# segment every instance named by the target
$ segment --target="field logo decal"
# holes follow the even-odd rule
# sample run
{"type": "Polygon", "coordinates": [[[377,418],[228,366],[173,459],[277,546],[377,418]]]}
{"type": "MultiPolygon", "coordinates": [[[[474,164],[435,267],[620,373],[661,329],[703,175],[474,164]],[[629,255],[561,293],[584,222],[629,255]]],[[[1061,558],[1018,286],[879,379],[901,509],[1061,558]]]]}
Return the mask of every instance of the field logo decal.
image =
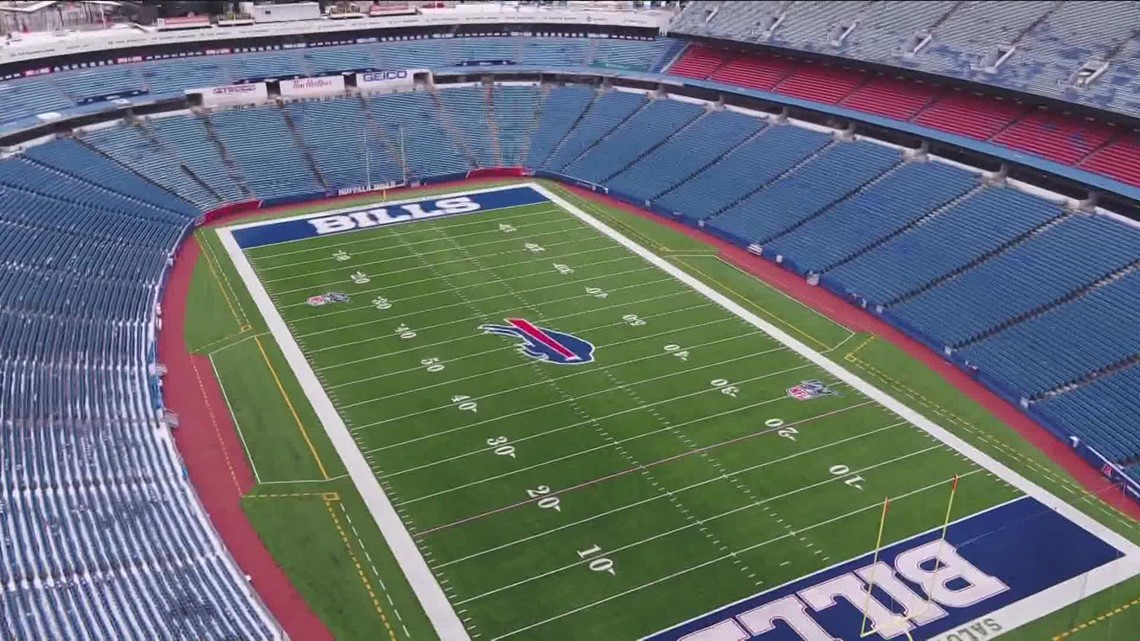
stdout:
{"type": "Polygon", "coordinates": [[[833,396],[841,396],[837,391],[831,388],[821,381],[817,380],[808,380],[787,389],[788,396],[797,400],[804,401],[830,395],[833,396]]]}
{"type": "Polygon", "coordinates": [[[592,343],[570,334],[539,327],[524,319],[508,318],[505,325],[491,324],[479,326],[484,334],[492,334],[520,339],[523,343],[518,347],[522,353],[532,358],[560,365],[577,365],[592,362],[595,347],[592,343]]]}
{"type": "Polygon", "coordinates": [[[314,307],[321,306],[331,303],[338,303],[349,302],[350,298],[347,294],[340,292],[328,292],[324,294],[312,296],[307,299],[307,304],[314,307]]]}

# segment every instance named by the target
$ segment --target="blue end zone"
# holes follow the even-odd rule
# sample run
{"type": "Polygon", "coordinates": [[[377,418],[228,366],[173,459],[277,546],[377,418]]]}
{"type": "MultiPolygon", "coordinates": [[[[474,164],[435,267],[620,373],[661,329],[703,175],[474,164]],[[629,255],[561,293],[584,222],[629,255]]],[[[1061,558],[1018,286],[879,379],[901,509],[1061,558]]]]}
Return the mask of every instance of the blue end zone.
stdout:
{"type": "MultiPolygon", "coordinates": [[[[965,624],[1121,557],[1121,552],[1035,499],[1027,496],[952,524],[943,543],[940,528],[883,549],[873,569],[873,553],[760,594],[648,637],[646,641],[740,641],[751,639],[778,641],[859,640],[864,610],[884,621],[907,610],[914,620],[911,632],[915,639],[927,639],[965,624]],[[931,579],[938,559],[942,564],[936,581],[931,579]],[[865,586],[873,580],[875,585],[868,600],[865,586]]],[[[869,634],[871,640],[906,639],[905,634],[884,634],[869,634]]],[[[1000,623],[986,619],[984,624],[1000,630],[1000,623]]]]}
{"type": "Polygon", "coordinates": [[[233,229],[232,233],[239,246],[246,249],[284,242],[337,234],[408,221],[493,210],[544,202],[548,202],[548,198],[529,187],[523,186],[479,193],[435,197],[380,206],[368,206],[335,214],[323,213],[306,217],[267,222],[233,229]]]}

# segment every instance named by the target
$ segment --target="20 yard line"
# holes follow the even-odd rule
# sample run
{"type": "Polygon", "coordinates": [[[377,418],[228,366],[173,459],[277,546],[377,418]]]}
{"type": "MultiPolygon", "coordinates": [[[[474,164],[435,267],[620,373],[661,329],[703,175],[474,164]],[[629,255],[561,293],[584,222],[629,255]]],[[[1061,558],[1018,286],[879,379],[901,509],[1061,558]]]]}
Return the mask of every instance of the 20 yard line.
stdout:
{"type": "MultiPolygon", "coordinates": [[[[672,573],[638,586],[546,619],[517,629],[494,638],[492,641],[498,641],[569,616],[635,593],[661,583],[730,558],[736,555],[751,551],[791,536],[791,532],[778,537],[760,542],[676,572],[672,573]]],[[[873,504],[862,507],[824,521],[798,529],[797,532],[810,531],[870,510],[881,509],[882,501],[877,501],[873,504]]],[[[951,483],[953,479],[948,479],[893,497],[897,501],[951,483]]],[[[960,475],[961,479],[985,470],[978,468],[960,475]]]]}
{"type": "MultiPolygon", "coordinates": [[[[831,476],[822,481],[794,489],[779,495],[772,496],[760,501],[754,501],[701,520],[700,523],[706,523],[757,507],[768,503],[826,485],[844,481],[841,477],[831,476]]],[[[577,567],[588,564],[590,560],[580,560],[546,572],[490,590],[455,603],[459,606],[577,567]]],[[[606,554],[611,555],[649,543],[697,526],[698,522],[692,522],[625,545],[606,550],[606,554]]],[[[855,473],[860,474],[936,450],[943,450],[947,447],[941,443],[937,444],[858,469],[855,473]]],[[[798,528],[768,541],[779,540],[811,528],[798,528]]],[[[738,551],[725,556],[732,556],[742,551],[738,551]]],[[[882,505],[881,501],[876,504],[882,505]]]]}
{"type": "MultiPolygon", "coordinates": [[[[782,457],[733,471],[724,476],[717,476],[670,491],[674,495],[776,464],[868,437],[905,424],[907,421],[899,421],[882,427],[782,457]]],[[[503,544],[439,564],[435,567],[443,568],[499,551],[566,529],[570,528],[666,498],[666,495],[658,495],[630,503],[584,518],[503,544]]],[[[420,533],[421,537],[431,532],[425,531],[420,533]]]]}

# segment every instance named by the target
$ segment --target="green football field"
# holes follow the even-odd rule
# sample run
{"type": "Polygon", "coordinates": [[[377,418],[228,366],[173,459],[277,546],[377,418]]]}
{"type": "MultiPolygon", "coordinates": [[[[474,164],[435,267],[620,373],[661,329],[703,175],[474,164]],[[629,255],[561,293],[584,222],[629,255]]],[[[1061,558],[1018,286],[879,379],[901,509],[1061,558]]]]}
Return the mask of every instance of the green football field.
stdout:
{"type": "MultiPolygon", "coordinates": [[[[867,552],[877,544],[900,540],[1010,501],[1022,492],[801,353],[734,307],[551,202],[250,248],[243,253],[459,618],[472,639],[634,639],[867,552]],[[562,346],[579,339],[567,364],[523,353],[522,338],[487,330],[489,326],[530,327],[562,346]]],[[[812,349],[840,361],[863,338],[830,323],[824,329],[776,326],[812,349]]]]}

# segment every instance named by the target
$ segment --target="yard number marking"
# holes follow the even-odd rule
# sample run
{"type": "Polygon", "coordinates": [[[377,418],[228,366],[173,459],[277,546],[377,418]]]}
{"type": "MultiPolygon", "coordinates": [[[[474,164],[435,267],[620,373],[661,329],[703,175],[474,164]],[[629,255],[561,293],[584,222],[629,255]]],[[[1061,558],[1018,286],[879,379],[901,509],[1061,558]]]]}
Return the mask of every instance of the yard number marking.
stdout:
{"type": "Polygon", "coordinates": [[[437,356],[425,359],[421,360],[421,364],[425,366],[425,368],[428,372],[435,373],[443,370],[445,367],[437,356]]]}
{"type": "Polygon", "coordinates": [[[358,271],[350,276],[353,283],[358,285],[370,283],[370,277],[369,277],[361,271],[358,271]]]}
{"type": "Polygon", "coordinates": [[[540,498],[537,502],[538,507],[544,509],[551,509],[560,512],[560,498],[556,496],[549,496],[551,489],[545,485],[541,485],[534,489],[527,489],[526,492],[530,498],[540,498]]]}
{"type": "Polygon", "coordinates": [[[586,287],[585,290],[587,294],[600,299],[604,299],[608,297],[608,293],[600,288],[596,287],[586,287]]]}
{"type": "Polygon", "coordinates": [[[411,330],[409,326],[405,324],[401,324],[395,330],[401,339],[408,340],[413,338],[417,336],[417,333],[413,330],[411,330]]]}
{"type": "Polygon", "coordinates": [[[493,454],[500,456],[508,456],[513,459],[516,458],[516,451],[514,446],[508,444],[508,440],[506,436],[500,436],[498,437],[487,438],[486,442],[488,446],[493,448],[493,454]]]}
{"type": "Polygon", "coordinates": [[[505,233],[512,233],[516,231],[515,227],[509,224],[501,223],[498,228],[501,231],[505,233]]]}
{"type": "Polygon", "coordinates": [[[377,310],[381,311],[389,309],[393,306],[388,299],[381,297],[377,297],[371,301],[372,306],[374,306],[377,310]]]}
{"type": "Polygon", "coordinates": [[[622,317],[622,319],[628,326],[635,327],[642,326],[646,325],[646,321],[635,314],[627,314],[622,317]]]}
{"type": "MultiPolygon", "coordinates": [[[[598,557],[592,559],[587,565],[590,570],[597,572],[606,572],[612,575],[617,576],[614,567],[614,562],[610,559],[606,557],[598,557]]],[[[600,547],[595,544],[590,548],[577,552],[581,559],[584,560],[592,556],[600,554],[602,551],[600,547]]]]}
{"type": "Polygon", "coordinates": [[[574,269],[568,265],[557,263],[553,263],[553,267],[561,274],[565,275],[574,273],[574,269]]]}
{"type": "Polygon", "coordinates": [[[338,250],[331,255],[336,261],[341,262],[349,260],[351,258],[350,254],[342,250],[338,250]]]}
{"type": "Polygon", "coordinates": [[[664,351],[671,354],[675,357],[682,361],[687,361],[690,354],[689,350],[685,350],[676,344],[669,344],[664,346],[664,351]]]}
{"type": "MultiPolygon", "coordinates": [[[[865,479],[856,474],[844,479],[844,483],[861,491],[864,490],[865,479]]],[[[844,476],[850,474],[851,470],[847,465],[834,465],[829,468],[829,473],[835,476],[844,476]]]]}
{"type": "Polygon", "coordinates": [[[730,384],[728,380],[721,378],[711,380],[710,383],[711,386],[720,390],[722,394],[735,398],[740,391],[738,386],[730,384]]]}
{"type": "Polygon", "coordinates": [[[535,243],[525,243],[524,248],[532,253],[540,253],[546,250],[542,246],[535,243]]]}
{"type": "Polygon", "coordinates": [[[477,402],[466,395],[458,395],[452,397],[452,401],[460,411],[469,411],[473,413],[477,413],[477,402]]]}

